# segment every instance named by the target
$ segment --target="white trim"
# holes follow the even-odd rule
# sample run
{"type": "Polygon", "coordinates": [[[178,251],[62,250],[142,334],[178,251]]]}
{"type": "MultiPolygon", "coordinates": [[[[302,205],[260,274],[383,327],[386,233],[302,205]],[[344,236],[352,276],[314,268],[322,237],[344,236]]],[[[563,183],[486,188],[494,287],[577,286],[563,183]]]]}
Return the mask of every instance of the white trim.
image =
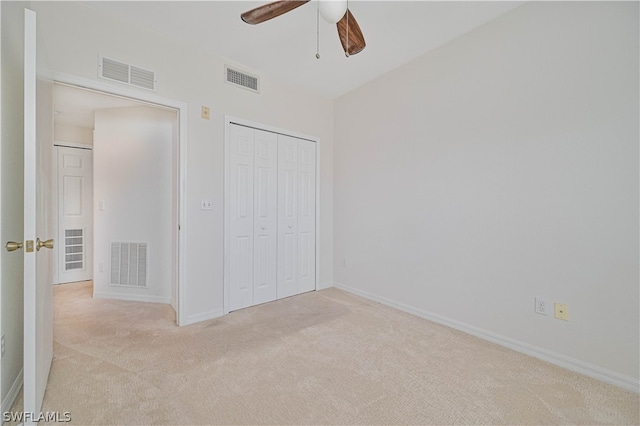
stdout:
{"type": "Polygon", "coordinates": [[[319,251],[320,240],[319,236],[320,188],[320,178],[319,174],[320,168],[320,139],[315,137],[300,133],[227,115],[224,115],[224,212],[223,225],[224,229],[223,292],[223,314],[229,314],[230,298],[229,269],[230,239],[228,222],[229,214],[229,128],[232,123],[251,128],[289,136],[309,141],[316,143],[316,236],[315,240],[316,244],[315,250],[316,254],[316,269],[315,286],[316,292],[319,288],[319,280],[320,262],[319,251]]]}
{"type": "Polygon", "coordinates": [[[93,150],[93,145],[89,144],[75,142],[63,141],[55,141],[55,139],[53,145],[56,146],[66,147],[73,148],[84,149],[89,150],[93,150]]]}
{"type": "Polygon", "coordinates": [[[640,380],[570,357],[513,339],[454,320],[435,314],[359,289],[334,282],[334,287],[383,304],[417,316],[436,323],[444,325],[499,345],[536,358],[566,369],[636,393],[640,393],[640,380]]]}
{"type": "Polygon", "coordinates": [[[1,408],[1,412],[4,413],[10,411],[23,385],[23,369],[21,369],[19,373],[11,387],[8,392],[6,397],[2,402],[1,408]]]}
{"type": "Polygon", "coordinates": [[[144,103],[152,104],[156,107],[161,106],[176,110],[178,114],[179,135],[178,148],[178,160],[179,175],[178,190],[179,194],[178,207],[178,232],[178,259],[174,259],[178,270],[178,296],[176,314],[176,321],[179,326],[187,323],[187,315],[185,302],[187,291],[187,276],[186,265],[187,253],[186,232],[187,226],[186,222],[187,188],[187,122],[188,114],[187,103],[162,97],[150,92],[132,87],[112,85],[105,82],[93,80],[64,73],[54,72],[53,79],[56,83],[65,84],[82,88],[137,100],[144,103]]]}
{"type": "Polygon", "coordinates": [[[316,291],[321,290],[320,279],[320,245],[321,241],[320,234],[320,184],[321,180],[320,175],[320,151],[321,153],[320,145],[320,141],[319,137],[316,141],[316,171],[315,175],[316,185],[315,192],[316,190],[316,200],[315,223],[315,241],[316,245],[315,250],[315,275],[316,291]]]}
{"type": "Polygon", "coordinates": [[[188,317],[184,325],[188,325],[217,318],[223,316],[224,314],[223,310],[218,309],[213,311],[206,312],[188,317]]]}
{"type": "MultiPolygon", "coordinates": [[[[4,125],[2,118],[2,106],[3,102],[2,91],[2,67],[0,67],[0,134],[2,134],[2,129],[4,125]]],[[[2,292],[0,286],[0,336],[4,335],[3,331],[4,329],[2,325],[2,292]]],[[[0,201],[2,201],[2,173],[1,171],[2,159],[1,148],[0,151],[0,201]]],[[[3,414],[6,411],[4,401],[2,401],[1,392],[1,388],[0,390],[0,406],[3,414]]],[[[2,263],[2,256],[0,256],[0,278],[2,275],[3,268],[2,263]]],[[[0,387],[2,382],[2,364],[0,361],[0,387]]],[[[3,224],[1,209],[0,210],[0,233],[2,230],[2,222],[3,224]]],[[[2,22],[2,8],[0,4],[0,22],[2,22]]],[[[2,45],[2,33],[0,30],[0,46],[2,45]]],[[[2,60],[2,56],[1,54],[2,48],[0,47],[0,63],[2,60]]],[[[0,426],[4,423],[3,419],[0,419],[0,426]]]]}
{"type": "Polygon", "coordinates": [[[129,301],[142,302],[155,303],[170,304],[171,300],[171,297],[152,296],[140,295],[123,293],[101,292],[94,292],[93,297],[100,299],[111,299],[129,301]]]}
{"type": "Polygon", "coordinates": [[[230,254],[230,230],[228,224],[230,215],[229,210],[229,178],[229,169],[230,165],[229,150],[229,139],[231,118],[225,115],[224,132],[224,184],[223,219],[223,230],[224,234],[223,239],[223,314],[229,314],[230,304],[230,289],[229,276],[230,262],[229,258],[230,254]]]}

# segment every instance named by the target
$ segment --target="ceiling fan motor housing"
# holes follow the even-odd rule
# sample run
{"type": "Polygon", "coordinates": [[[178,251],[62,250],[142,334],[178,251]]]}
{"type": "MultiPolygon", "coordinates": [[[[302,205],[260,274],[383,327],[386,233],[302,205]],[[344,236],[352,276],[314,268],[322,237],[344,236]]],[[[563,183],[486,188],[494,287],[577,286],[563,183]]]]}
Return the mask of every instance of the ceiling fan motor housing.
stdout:
{"type": "Polygon", "coordinates": [[[347,8],[347,0],[319,0],[319,7],[320,13],[324,20],[332,24],[337,23],[345,15],[347,8]]]}

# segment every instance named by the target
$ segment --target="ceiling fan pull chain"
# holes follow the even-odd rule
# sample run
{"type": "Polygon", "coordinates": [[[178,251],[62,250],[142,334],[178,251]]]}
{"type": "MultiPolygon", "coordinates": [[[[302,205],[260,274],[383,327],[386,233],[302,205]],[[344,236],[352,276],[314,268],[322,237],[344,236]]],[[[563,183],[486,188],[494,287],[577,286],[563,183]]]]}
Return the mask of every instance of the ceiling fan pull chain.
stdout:
{"type": "Polygon", "coordinates": [[[317,27],[317,47],[316,58],[319,59],[320,59],[319,47],[319,25],[320,9],[320,5],[319,0],[318,0],[317,15],[317,23],[316,21],[317,27]]]}

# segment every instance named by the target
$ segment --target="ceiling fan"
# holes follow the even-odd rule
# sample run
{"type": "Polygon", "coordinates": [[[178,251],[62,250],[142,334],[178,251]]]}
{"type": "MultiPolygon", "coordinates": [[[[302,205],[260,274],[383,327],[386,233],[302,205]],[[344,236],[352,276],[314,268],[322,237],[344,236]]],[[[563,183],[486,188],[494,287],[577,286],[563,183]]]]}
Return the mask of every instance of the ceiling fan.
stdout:
{"type": "MultiPolygon", "coordinates": [[[[339,37],[346,56],[354,55],[362,51],[366,45],[362,32],[357,22],[349,10],[346,1],[331,1],[319,0],[319,11],[324,19],[332,23],[336,23],[339,37]]],[[[279,16],[307,3],[309,0],[300,1],[290,0],[272,1],[271,2],[248,11],[241,14],[241,19],[245,22],[253,25],[258,24],[279,16]]]]}

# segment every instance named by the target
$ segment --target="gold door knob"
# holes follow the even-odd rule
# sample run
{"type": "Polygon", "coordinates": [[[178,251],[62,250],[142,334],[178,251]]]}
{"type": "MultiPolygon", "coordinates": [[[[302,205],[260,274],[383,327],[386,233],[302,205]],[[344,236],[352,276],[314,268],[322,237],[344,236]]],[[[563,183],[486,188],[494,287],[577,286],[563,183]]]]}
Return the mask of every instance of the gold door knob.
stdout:
{"type": "Polygon", "coordinates": [[[38,251],[42,248],[44,247],[49,249],[53,249],[54,247],[54,241],[55,240],[51,239],[45,241],[41,241],[38,237],[36,243],[36,248],[38,251]]]}
{"type": "Polygon", "coordinates": [[[23,243],[21,242],[16,242],[10,241],[6,243],[6,250],[10,252],[15,251],[23,247],[23,243]]]}

